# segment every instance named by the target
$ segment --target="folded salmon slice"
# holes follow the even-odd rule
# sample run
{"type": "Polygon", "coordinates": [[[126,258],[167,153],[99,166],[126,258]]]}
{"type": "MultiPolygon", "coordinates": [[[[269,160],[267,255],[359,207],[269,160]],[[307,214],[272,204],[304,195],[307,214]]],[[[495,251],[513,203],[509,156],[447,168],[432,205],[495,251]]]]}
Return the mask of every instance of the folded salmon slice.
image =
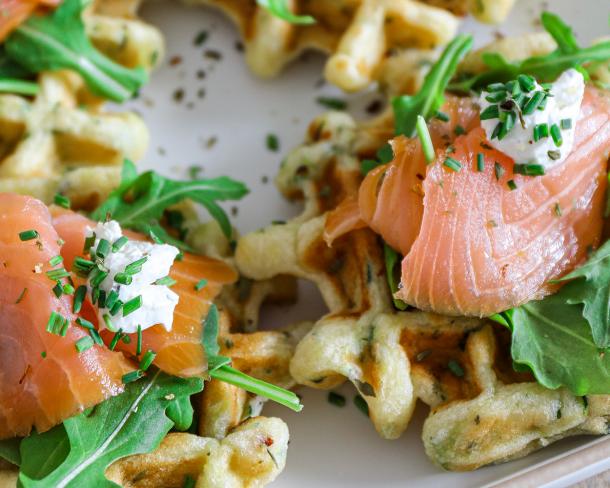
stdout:
{"type": "Polygon", "coordinates": [[[74,325],[75,316],[72,312],[72,297],[65,295],[57,299],[52,290],[55,283],[44,273],[50,269],[49,260],[60,254],[59,236],[53,227],[48,209],[43,203],[30,197],[3,193],[0,197],[0,393],[0,439],[28,435],[33,427],[39,432],[45,431],[69,417],[83,410],[123,391],[122,375],[136,368],[122,354],[113,352],[104,347],[94,346],[80,353],[76,350],[75,343],[88,335],[84,329],[74,325]],[[53,311],[69,319],[72,323],[64,337],[46,332],[46,326],[53,311]],[[19,233],[28,230],[38,231],[38,239],[20,241],[19,233]]]}
{"type": "MultiPolygon", "coordinates": [[[[211,303],[220,292],[223,285],[235,282],[238,275],[233,268],[221,261],[212,258],[185,253],[183,260],[174,262],[170,275],[178,282],[171,288],[179,295],[179,301],[175,309],[172,329],[169,333],[163,326],[157,325],[142,331],[142,353],[150,349],[156,353],[154,364],[162,370],[173,375],[186,377],[203,375],[207,370],[207,361],[201,339],[203,327],[202,321],[207,315],[211,303]],[[204,278],[208,283],[198,291],[194,287],[204,278]]],[[[66,243],[61,249],[67,267],[71,267],[74,258],[82,255],[87,228],[96,226],[94,222],[78,214],[53,207],[54,224],[60,236],[66,243]]],[[[136,350],[136,334],[130,334],[131,340],[129,345],[120,340],[116,348],[135,356],[136,350]]],[[[146,239],[143,235],[132,232],[124,231],[130,239],[146,239]]],[[[114,335],[109,331],[101,334],[108,344],[114,335]]],[[[89,317],[92,322],[96,322],[96,317],[89,317]]]]}
{"type": "Polygon", "coordinates": [[[56,7],[62,0],[2,0],[0,15],[0,43],[16,28],[30,16],[32,15],[39,6],[46,7],[56,7]]]}
{"type": "Polygon", "coordinates": [[[438,157],[434,163],[425,168],[418,140],[394,139],[395,158],[391,163],[367,175],[360,189],[358,210],[360,218],[403,255],[401,287],[396,296],[419,309],[451,315],[485,316],[508,309],[549,293],[553,288],[549,282],[565,274],[586,258],[587,250],[599,244],[602,230],[606,169],[610,147],[610,101],[607,95],[587,87],[576,128],[574,146],[567,160],[538,178],[513,174],[514,161],[505,154],[492,148],[476,118],[463,126],[467,134],[456,138],[448,152],[434,142],[438,157]],[[447,155],[459,161],[463,167],[457,172],[442,165],[447,155]],[[424,174],[419,199],[414,197],[414,184],[420,174],[424,174]],[[478,152],[485,157],[485,170],[478,173],[476,161],[478,152]],[[508,180],[513,180],[518,188],[510,190],[508,180]]]}

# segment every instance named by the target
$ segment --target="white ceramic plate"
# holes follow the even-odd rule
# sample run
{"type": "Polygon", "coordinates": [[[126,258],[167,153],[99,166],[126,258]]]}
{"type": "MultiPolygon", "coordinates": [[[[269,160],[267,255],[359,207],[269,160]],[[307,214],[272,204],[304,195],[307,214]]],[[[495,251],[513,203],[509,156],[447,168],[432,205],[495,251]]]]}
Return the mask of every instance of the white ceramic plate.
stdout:
{"type": "MultiPolygon", "coordinates": [[[[140,167],[154,169],[175,177],[186,177],[189,166],[203,166],[202,176],[211,177],[226,174],[247,183],[252,193],[236,204],[237,215],[232,219],[243,234],[267,225],[273,220],[285,219],[297,214],[300,209],[281,198],[272,181],[284,153],[302,141],[307,124],[324,109],[314,101],[321,93],[344,96],[330,86],[319,87],[323,63],[321,55],[310,55],[294,64],[277,80],[259,81],[249,73],[236,46],[239,36],[231,24],[221,15],[208,9],[184,7],[174,2],[145,3],[142,13],[145,18],[161,28],[167,39],[167,57],[134,105],[148,123],[152,135],[149,152],[140,167]],[[266,149],[265,138],[271,132],[280,139],[280,152],[274,153],[266,149]],[[195,46],[194,40],[200,31],[206,31],[209,37],[201,46],[195,46]]],[[[299,415],[273,405],[266,406],[265,414],[279,416],[289,423],[291,438],[287,468],[273,487],[387,487],[402,486],[425,487],[451,486],[456,488],[488,485],[599,441],[591,438],[568,439],[518,461],[467,473],[446,473],[433,466],[425,455],[420,437],[426,408],[420,407],[406,433],[397,441],[384,441],[378,437],[369,421],[351,402],[355,391],[346,385],[339,390],[349,399],[346,408],[338,408],[326,402],[326,392],[302,391],[305,408],[299,415]]],[[[580,41],[587,43],[596,37],[607,34],[610,3],[606,0],[557,0],[550,2],[521,0],[507,23],[499,28],[479,25],[472,21],[465,21],[463,31],[475,33],[477,46],[489,41],[495,33],[518,34],[536,29],[536,20],[545,4],[575,27],[580,41]]],[[[304,285],[300,304],[295,309],[266,314],[268,323],[287,323],[296,318],[313,320],[324,313],[324,306],[314,287],[304,285]]],[[[561,479],[552,486],[563,486],[610,466],[608,458],[561,479]]],[[[364,107],[378,95],[370,94],[349,97],[351,111],[358,117],[364,117],[364,107]]]]}

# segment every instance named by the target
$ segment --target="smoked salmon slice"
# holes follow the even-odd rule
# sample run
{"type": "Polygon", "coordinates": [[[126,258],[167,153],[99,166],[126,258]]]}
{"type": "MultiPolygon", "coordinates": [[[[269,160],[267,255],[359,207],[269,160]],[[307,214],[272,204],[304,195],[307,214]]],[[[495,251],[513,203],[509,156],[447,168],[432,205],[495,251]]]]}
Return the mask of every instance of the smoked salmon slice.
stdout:
{"type": "Polygon", "coordinates": [[[61,0],[2,0],[0,7],[0,43],[17,27],[23,22],[40,6],[54,7],[61,3],[61,0]]]}
{"type": "MultiPolygon", "coordinates": [[[[368,174],[359,190],[359,217],[403,255],[401,285],[396,297],[420,309],[449,315],[488,316],[543,296],[554,290],[549,282],[564,275],[586,258],[587,250],[598,245],[601,237],[607,161],[610,148],[610,102],[608,95],[587,87],[576,127],[573,150],[565,161],[542,176],[531,177],[513,173],[514,161],[505,154],[492,148],[476,117],[462,127],[466,135],[459,135],[448,147],[438,146],[439,137],[433,123],[430,128],[437,153],[436,161],[425,167],[419,141],[399,137],[393,141],[394,161],[368,174]],[[442,165],[448,155],[460,162],[462,168],[458,172],[442,165]],[[483,171],[477,171],[477,156],[483,154],[485,163],[483,171]],[[423,173],[419,188],[413,186],[423,173]],[[515,183],[516,189],[509,188],[509,179],[515,183]],[[415,197],[421,187],[419,199],[415,197]]],[[[334,230],[327,223],[327,232],[330,236],[334,230]]]]}
{"type": "MultiPolygon", "coordinates": [[[[157,354],[153,363],[162,370],[173,375],[185,377],[203,375],[207,370],[207,361],[202,343],[202,320],[206,317],[211,303],[220,292],[223,285],[237,281],[237,273],[233,268],[221,261],[212,258],[185,253],[183,259],[174,263],[170,274],[177,282],[171,289],[179,295],[179,301],[175,309],[172,329],[169,333],[161,324],[142,331],[142,351],[152,350],[157,354]],[[202,280],[206,280],[207,284],[197,291],[195,287],[202,280]]],[[[96,226],[94,222],[76,213],[53,207],[54,225],[60,237],[67,242],[61,249],[68,270],[75,258],[82,255],[87,228],[96,226]]],[[[129,345],[120,340],[116,348],[135,356],[136,348],[136,334],[131,334],[131,340],[129,345]]],[[[126,235],[132,239],[145,239],[143,235],[126,231],[126,235]]],[[[113,333],[106,332],[101,335],[108,343],[112,339],[113,333]]],[[[96,318],[89,318],[95,323],[96,318]]]]}
{"type": "Polygon", "coordinates": [[[56,283],[44,273],[52,268],[48,261],[60,254],[59,237],[52,224],[50,213],[43,203],[31,197],[2,193],[0,199],[0,390],[0,439],[28,435],[33,427],[39,432],[45,431],[69,417],[123,391],[122,376],[136,368],[124,356],[97,345],[79,353],[74,345],[89,334],[74,324],[75,316],[72,312],[72,297],[66,294],[57,299],[52,290],[56,283]],[[64,337],[47,332],[46,326],[53,311],[70,320],[71,324],[64,337]],[[34,229],[39,236],[29,240],[21,240],[19,233],[34,229]]]}

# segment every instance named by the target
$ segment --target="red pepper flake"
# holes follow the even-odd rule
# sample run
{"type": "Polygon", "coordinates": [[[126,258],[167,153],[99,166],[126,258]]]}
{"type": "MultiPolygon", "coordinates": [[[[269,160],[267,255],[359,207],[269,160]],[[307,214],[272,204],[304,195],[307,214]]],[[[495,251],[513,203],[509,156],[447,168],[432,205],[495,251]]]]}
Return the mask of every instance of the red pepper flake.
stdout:
{"type": "Polygon", "coordinates": [[[274,444],[274,440],[270,437],[268,437],[264,440],[264,444],[268,447],[272,446],[274,444]]]}

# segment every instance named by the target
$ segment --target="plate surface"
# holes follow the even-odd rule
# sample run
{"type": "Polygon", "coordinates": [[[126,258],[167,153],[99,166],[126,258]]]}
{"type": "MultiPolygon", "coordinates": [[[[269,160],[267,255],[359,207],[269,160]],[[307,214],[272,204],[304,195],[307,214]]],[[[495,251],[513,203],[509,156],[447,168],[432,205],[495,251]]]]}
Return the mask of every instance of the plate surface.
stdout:
{"type": "MultiPolygon", "coordinates": [[[[167,175],[184,178],[192,165],[203,168],[201,176],[211,177],[226,174],[247,183],[252,192],[236,205],[226,207],[234,214],[233,221],[243,234],[267,225],[273,220],[289,218],[299,212],[299,207],[283,200],[273,185],[273,178],[284,154],[302,141],[307,124],[324,109],[314,101],[321,94],[345,97],[338,90],[319,84],[324,58],[314,53],[293,64],[278,80],[260,81],[248,72],[238,48],[239,35],[223,16],[209,9],[184,7],[174,2],[151,2],[144,5],[141,15],[162,29],[167,39],[167,55],[161,68],[153,74],[152,81],[130,105],[143,115],[151,131],[150,149],[140,168],[153,168],[167,175]],[[277,153],[266,148],[266,134],[277,134],[281,145],[277,153]],[[197,46],[193,40],[204,30],[208,35],[206,42],[197,46]]],[[[397,441],[384,441],[378,437],[369,421],[353,405],[354,390],[346,385],[339,390],[349,399],[345,408],[334,407],[326,401],[326,392],[302,390],[305,408],[300,415],[270,404],[263,413],[281,417],[289,424],[291,435],[288,463],[284,473],[272,486],[296,488],[318,486],[333,488],[343,487],[398,486],[428,487],[449,486],[453,488],[483,486],[546,462],[598,440],[591,438],[571,438],[520,460],[470,473],[446,473],[433,466],[425,455],[420,437],[426,408],[420,406],[405,435],[397,441]]],[[[475,34],[476,45],[482,45],[499,33],[513,35],[537,29],[537,19],[544,3],[574,26],[580,41],[585,44],[597,37],[608,34],[608,16],[610,9],[607,0],[557,0],[549,2],[521,0],[507,23],[499,28],[479,25],[467,20],[461,30],[475,34]]],[[[270,311],[264,316],[267,324],[289,323],[295,319],[316,319],[324,313],[324,306],[315,288],[303,284],[300,303],[291,309],[270,311]]],[[[358,117],[364,117],[364,107],[379,95],[370,93],[348,97],[350,110],[358,117]]],[[[610,465],[607,460],[569,477],[572,482],[610,465]]],[[[569,480],[565,478],[554,486],[564,486],[569,480]]]]}

